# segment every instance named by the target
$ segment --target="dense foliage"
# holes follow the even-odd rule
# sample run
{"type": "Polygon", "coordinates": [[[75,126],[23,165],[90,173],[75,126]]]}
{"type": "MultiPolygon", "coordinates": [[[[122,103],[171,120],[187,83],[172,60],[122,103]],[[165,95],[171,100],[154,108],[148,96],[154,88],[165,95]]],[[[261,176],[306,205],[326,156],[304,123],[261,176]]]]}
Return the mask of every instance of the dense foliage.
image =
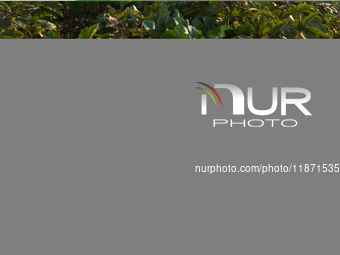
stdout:
{"type": "Polygon", "coordinates": [[[44,2],[22,2],[0,2],[0,38],[174,38],[189,39],[212,38],[340,38],[340,2],[256,2],[252,1],[234,2],[210,2],[182,1],[170,2],[166,1],[156,2],[44,2]]]}

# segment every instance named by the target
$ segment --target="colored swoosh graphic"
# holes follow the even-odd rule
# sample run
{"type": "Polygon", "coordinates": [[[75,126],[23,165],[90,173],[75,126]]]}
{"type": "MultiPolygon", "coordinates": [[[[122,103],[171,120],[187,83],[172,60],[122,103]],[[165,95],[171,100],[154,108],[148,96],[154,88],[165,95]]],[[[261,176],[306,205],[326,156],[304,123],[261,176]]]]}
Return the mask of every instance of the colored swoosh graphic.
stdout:
{"type": "Polygon", "coordinates": [[[215,94],[218,98],[220,102],[220,103],[222,107],[222,102],[220,97],[216,90],[211,86],[207,84],[200,82],[196,82],[207,87],[211,89],[215,94]]]}
{"type": "Polygon", "coordinates": [[[208,90],[198,87],[197,88],[202,90],[206,92],[206,93],[210,95],[210,96],[213,100],[215,104],[215,107],[217,105],[216,101],[213,96],[208,90]]]}

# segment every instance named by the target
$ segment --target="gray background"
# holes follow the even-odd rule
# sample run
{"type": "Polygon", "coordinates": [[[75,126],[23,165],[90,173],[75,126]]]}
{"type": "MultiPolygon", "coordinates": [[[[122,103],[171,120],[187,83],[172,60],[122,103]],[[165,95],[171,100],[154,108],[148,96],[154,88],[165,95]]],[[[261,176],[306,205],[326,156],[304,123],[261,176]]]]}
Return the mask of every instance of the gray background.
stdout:
{"type": "Polygon", "coordinates": [[[277,175],[255,178],[250,175],[240,176],[206,176],[192,174],[197,155],[205,156],[205,162],[227,158],[235,163],[308,160],[338,161],[339,103],[336,99],[339,91],[338,78],[339,42],[334,40],[251,40],[58,40],[1,40],[0,83],[0,253],[6,255],[93,254],[142,255],[177,254],[214,255],[227,254],[238,255],[339,254],[339,178],[333,175],[288,177],[277,175]],[[313,96],[308,108],[313,114],[312,118],[304,118],[299,127],[289,131],[277,129],[268,132],[251,130],[218,132],[221,142],[212,147],[209,141],[205,143],[207,151],[196,147],[196,138],[205,139],[205,131],[216,143],[214,132],[194,123],[200,122],[198,92],[195,81],[214,83],[228,83],[261,89],[274,86],[299,86],[309,88],[313,96]],[[291,139],[293,135],[301,144],[291,139]]]}

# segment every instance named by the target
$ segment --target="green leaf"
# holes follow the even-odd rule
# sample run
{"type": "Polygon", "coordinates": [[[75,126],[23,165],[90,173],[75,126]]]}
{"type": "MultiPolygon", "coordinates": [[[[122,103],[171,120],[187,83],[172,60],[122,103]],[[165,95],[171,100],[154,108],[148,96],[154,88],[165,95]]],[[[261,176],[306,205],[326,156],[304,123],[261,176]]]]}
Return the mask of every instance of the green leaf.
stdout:
{"type": "Polygon", "coordinates": [[[6,28],[0,28],[0,38],[8,39],[13,38],[17,38],[17,36],[16,36],[14,31],[8,31],[8,29],[6,28]]]}
{"type": "Polygon", "coordinates": [[[205,25],[205,30],[207,33],[210,29],[211,30],[215,28],[215,19],[211,17],[207,16],[206,16],[202,18],[204,19],[203,20],[205,25]]]}
{"type": "Polygon", "coordinates": [[[228,30],[232,30],[233,29],[229,26],[227,26],[223,25],[213,30],[209,31],[206,35],[208,37],[212,39],[216,39],[223,38],[227,35],[226,34],[225,32],[228,30]]]}
{"type": "Polygon", "coordinates": [[[193,39],[197,37],[198,33],[197,29],[193,26],[189,25],[188,28],[190,38],[193,39]]]}
{"type": "Polygon", "coordinates": [[[307,17],[302,20],[302,24],[305,26],[307,26],[312,20],[316,15],[317,15],[319,14],[315,12],[311,12],[307,17]]]}
{"type": "Polygon", "coordinates": [[[327,30],[321,21],[316,18],[314,18],[310,23],[309,21],[308,27],[312,27],[316,28],[321,31],[327,33],[327,30]]]}
{"type": "Polygon", "coordinates": [[[144,28],[148,30],[154,30],[155,28],[155,23],[153,21],[147,20],[144,22],[144,28]]]}
{"type": "Polygon", "coordinates": [[[250,25],[251,24],[247,23],[241,26],[237,26],[234,30],[234,32],[237,33],[235,34],[239,36],[243,35],[250,36],[250,25]]]}
{"type": "Polygon", "coordinates": [[[205,26],[203,22],[202,22],[196,17],[192,22],[192,23],[196,29],[203,31],[205,30],[205,26]]]}
{"type": "Polygon", "coordinates": [[[297,31],[301,31],[305,28],[304,27],[301,20],[299,19],[295,19],[293,23],[294,27],[297,31]]]}
{"type": "Polygon", "coordinates": [[[174,31],[175,31],[179,39],[189,39],[189,34],[188,29],[181,24],[179,25],[178,25],[174,27],[174,31]]]}
{"type": "Polygon", "coordinates": [[[311,5],[307,5],[302,3],[297,6],[293,8],[286,11],[283,15],[285,18],[289,16],[290,15],[296,14],[304,11],[310,10],[315,6],[311,5]]]}
{"type": "Polygon", "coordinates": [[[271,27],[268,33],[268,36],[269,38],[273,36],[278,32],[288,23],[289,19],[285,19],[285,20],[280,21],[275,24],[275,25],[271,27]]]}
{"type": "Polygon", "coordinates": [[[39,20],[38,24],[39,24],[43,27],[41,28],[45,28],[47,30],[52,31],[57,29],[57,26],[51,22],[44,20],[39,20]]]}
{"type": "Polygon", "coordinates": [[[99,29],[99,24],[97,24],[99,23],[95,24],[88,28],[83,29],[80,33],[79,37],[77,38],[82,39],[91,39],[99,29]]]}
{"type": "Polygon", "coordinates": [[[169,30],[165,31],[165,32],[161,34],[160,38],[171,39],[177,39],[178,37],[177,33],[173,30],[169,30]]]}
{"type": "Polygon", "coordinates": [[[306,29],[318,36],[321,37],[327,38],[328,36],[328,34],[321,31],[316,28],[308,27],[306,27],[306,29]]]}
{"type": "Polygon", "coordinates": [[[158,25],[164,25],[169,17],[170,16],[170,12],[165,4],[161,4],[162,8],[161,12],[160,12],[156,23],[156,27],[158,25]]]}
{"type": "Polygon", "coordinates": [[[270,10],[264,9],[265,10],[261,10],[257,13],[260,15],[271,19],[275,19],[276,17],[275,13],[271,12],[270,10]]]}

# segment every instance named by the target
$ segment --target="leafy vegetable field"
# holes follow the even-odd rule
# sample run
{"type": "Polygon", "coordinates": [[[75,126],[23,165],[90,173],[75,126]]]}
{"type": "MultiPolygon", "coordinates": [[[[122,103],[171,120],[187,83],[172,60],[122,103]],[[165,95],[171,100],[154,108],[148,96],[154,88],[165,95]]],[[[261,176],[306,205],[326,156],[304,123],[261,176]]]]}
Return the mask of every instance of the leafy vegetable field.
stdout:
{"type": "Polygon", "coordinates": [[[17,2],[0,2],[0,38],[95,38],[99,39],[110,38],[114,39],[139,38],[207,39],[235,38],[279,38],[283,39],[290,38],[302,39],[313,38],[340,38],[340,5],[339,1],[331,2],[313,2],[309,1],[289,2],[259,2],[255,1],[229,2],[216,2],[212,1],[200,2],[191,1],[127,2],[59,2],[55,1],[49,2],[40,1],[30,2],[15,1],[17,2]]]}

